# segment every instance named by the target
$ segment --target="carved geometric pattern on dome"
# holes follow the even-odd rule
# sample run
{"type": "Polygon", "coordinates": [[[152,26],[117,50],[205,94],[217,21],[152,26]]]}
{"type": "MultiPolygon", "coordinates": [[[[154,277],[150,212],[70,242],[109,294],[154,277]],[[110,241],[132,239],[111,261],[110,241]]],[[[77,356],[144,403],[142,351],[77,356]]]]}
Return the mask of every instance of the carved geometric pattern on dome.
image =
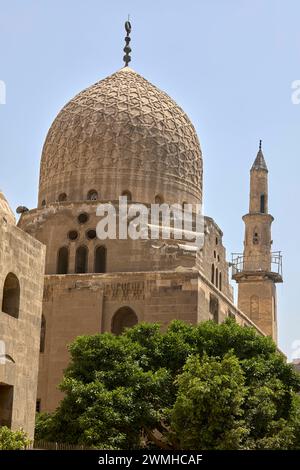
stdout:
{"type": "Polygon", "coordinates": [[[61,179],[63,174],[77,169],[92,172],[106,168],[121,171],[130,168],[145,171],[145,176],[154,173],[182,179],[184,183],[191,185],[201,192],[202,184],[202,162],[200,146],[194,127],[182,109],[168,96],[128,67],[117,72],[78,94],[65,106],[54,121],[49,131],[44,145],[41,166],[41,186],[47,186],[47,180],[57,178],[61,179]]]}

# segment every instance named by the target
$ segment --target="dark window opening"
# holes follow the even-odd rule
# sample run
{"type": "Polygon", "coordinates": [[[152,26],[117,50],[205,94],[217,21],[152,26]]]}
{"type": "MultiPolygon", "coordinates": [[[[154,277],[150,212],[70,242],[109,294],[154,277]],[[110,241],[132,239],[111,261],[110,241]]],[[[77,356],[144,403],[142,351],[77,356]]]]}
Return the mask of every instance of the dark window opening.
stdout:
{"type": "Polygon", "coordinates": [[[80,224],[84,224],[88,221],[89,217],[87,213],[82,213],[78,215],[78,221],[80,224]]]}
{"type": "Polygon", "coordinates": [[[43,353],[45,349],[45,345],[46,329],[46,321],[44,315],[42,315],[41,323],[40,340],[40,353],[43,353]]]}
{"type": "Polygon", "coordinates": [[[216,268],[215,283],[215,284],[218,289],[219,281],[219,273],[218,268],[216,268]]]}
{"type": "Polygon", "coordinates": [[[125,328],[129,328],[132,327],[138,323],[138,319],[137,316],[133,310],[129,307],[122,307],[113,315],[111,330],[113,334],[118,335],[122,334],[125,328]]]}
{"type": "Polygon", "coordinates": [[[42,200],[41,205],[42,207],[46,206],[46,201],[44,200],[42,200]]]}
{"type": "Polygon", "coordinates": [[[100,246],[96,248],[95,253],[95,265],[94,269],[95,273],[105,273],[106,271],[106,255],[107,251],[105,247],[104,246],[100,246]]]}
{"type": "Polygon", "coordinates": [[[253,244],[258,244],[259,242],[259,237],[257,232],[255,232],[253,238],[253,244]]]}
{"type": "Polygon", "coordinates": [[[67,200],[67,194],[65,193],[61,193],[58,198],[59,203],[60,202],[63,202],[67,200]]]}
{"type": "Polygon", "coordinates": [[[261,194],[260,199],[260,211],[261,213],[265,213],[265,194],[261,194]]]}
{"type": "Polygon", "coordinates": [[[156,195],[155,198],[155,203],[158,204],[162,204],[164,201],[162,196],[160,195],[156,195]]]}
{"type": "Polygon", "coordinates": [[[127,197],[127,201],[131,201],[132,199],[132,195],[130,191],[125,190],[125,191],[122,192],[122,196],[123,196],[127,197]]]}
{"type": "Polygon", "coordinates": [[[71,230],[70,232],[69,230],[68,237],[71,241],[75,241],[78,237],[78,232],[75,230],[71,230]]]}
{"type": "Polygon", "coordinates": [[[69,252],[67,247],[61,247],[58,252],[57,267],[57,274],[67,274],[68,272],[68,266],[69,256],[69,252]]]}
{"type": "Polygon", "coordinates": [[[95,239],[96,237],[96,231],[92,229],[90,230],[88,230],[86,234],[87,238],[91,240],[95,239]]]}
{"type": "Polygon", "coordinates": [[[219,276],[219,290],[222,291],[222,274],[220,271],[219,276]]]}
{"type": "Polygon", "coordinates": [[[40,413],[41,411],[41,399],[37,399],[36,402],[36,413],[40,413]]]}
{"type": "Polygon", "coordinates": [[[87,199],[93,201],[99,200],[98,199],[98,192],[95,190],[91,190],[88,192],[87,199]]]}
{"type": "Polygon", "coordinates": [[[86,273],[87,271],[88,249],[84,246],[82,246],[78,248],[76,252],[75,269],[75,273],[81,274],[82,273],[86,273]]]}
{"type": "Polygon", "coordinates": [[[20,300],[20,286],[18,278],[13,273],[9,273],[6,277],[4,284],[3,291],[2,307],[2,311],[18,319],[19,314],[20,300]]]}
{"type": "Polygon", "coordinates": [[[212,264],[211,273],[211,281],[214,285],[215,273],[215,268],[214,264],[212,264]]]}
{"type": "Polygon", "coordinates": [[[0,426],[6,426],[11,429],[12,416],[13,400],[13,386],[0,383],[0,426]]]}

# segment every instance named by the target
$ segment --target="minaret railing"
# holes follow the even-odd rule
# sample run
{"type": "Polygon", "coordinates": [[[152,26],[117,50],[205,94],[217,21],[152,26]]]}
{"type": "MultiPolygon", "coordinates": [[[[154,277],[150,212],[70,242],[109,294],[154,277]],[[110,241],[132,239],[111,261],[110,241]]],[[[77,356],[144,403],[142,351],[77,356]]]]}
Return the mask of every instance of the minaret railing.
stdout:
{"type": "Polygon", "coordinates": [[[270,272],[275,273],[282,276],[282,255],[280,251],[275,252],[271,252],[270,254],[266,255],[266,259],[264,260],[261,255],[257,256],[253,255],[249,256],[246,256],[242,253],[232,253],[232,262],[231,260],[232,274],[234,275],[243,272],[250,272],[248,271],[257,272],[264,272],[266,271],[265,267],[266,265],[265,261],[270,266],[270,272]]]}

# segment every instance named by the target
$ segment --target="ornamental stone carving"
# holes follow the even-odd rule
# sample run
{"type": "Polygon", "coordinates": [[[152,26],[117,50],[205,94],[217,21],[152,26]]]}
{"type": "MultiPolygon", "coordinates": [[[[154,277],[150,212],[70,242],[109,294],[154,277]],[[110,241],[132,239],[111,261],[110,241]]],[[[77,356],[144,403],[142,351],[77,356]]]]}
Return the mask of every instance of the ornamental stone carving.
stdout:
{"type": "MultiPolygon", "coordinates": [[[[43,150],[40,175],[40,189],[39,204],[44,200],[47,203],[55,201],[60,193],[65,192],[70,200],[83,200],[88,189],[95,188],[99,193],[100,199],[118,199],[121,190],[141,191],[138,193],[153,203],[156,187],[165,190],[167,199],[180,199],[179,195],[184,193],[185,201],[194,203],[201,200],[202,190],[202,160],[200,146],[195,129],[186,114],[172,99],[130,68],[126,67],[78,94],[60,112],[54,121],[48,133],[43,150]]],[[[134,199],[141,200],[142,196],[134,199]]]]}

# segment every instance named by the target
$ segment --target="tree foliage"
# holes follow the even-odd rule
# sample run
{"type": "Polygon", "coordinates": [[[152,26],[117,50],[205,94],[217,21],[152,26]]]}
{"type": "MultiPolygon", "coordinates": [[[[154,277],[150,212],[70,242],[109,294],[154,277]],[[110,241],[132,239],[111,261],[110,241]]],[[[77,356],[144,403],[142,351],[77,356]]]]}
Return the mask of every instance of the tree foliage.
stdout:
{"type": "Polygon", "coordinates": [[[300,389],[299,376],[276,349],[271,338],[259,336],[253,328],[241,328],[234,320],[229,319],[220,325],[210,321],[195,326],[174,320],[163,333],[158,324],[139,324],[117,337],[109,333],[78,337],[70,346],[71,361],[60,388],[66,395],[54,414],[39,416],[36,429],[36,438],[86,445],[106,449],[136,449],[142,447],[172,449],[257,449],[300,448],[300,417],[298,393],[300,389]]]}
{"type": "Polygon", "coordinates": [[[180,449],[241,449],[243,438],[247,433],[243,419],[243,405],[247,391],[244,385],[244,374],[237,358],[232,353],[228,353],[221,360],[205,355],[201,359],[197,356],[190,356],[177,380],[178,386],[177,398],[171,413],[171,425],[174,437],[178,441],[180,449]]]}
{"type": "Polygon", "coordinates": [[[0,450],[24,450],[28,445],[29,447],[30,441],[26,433],[22,430],[13,431],[6,426],[2,426],[0,429],[0,450]]]}

